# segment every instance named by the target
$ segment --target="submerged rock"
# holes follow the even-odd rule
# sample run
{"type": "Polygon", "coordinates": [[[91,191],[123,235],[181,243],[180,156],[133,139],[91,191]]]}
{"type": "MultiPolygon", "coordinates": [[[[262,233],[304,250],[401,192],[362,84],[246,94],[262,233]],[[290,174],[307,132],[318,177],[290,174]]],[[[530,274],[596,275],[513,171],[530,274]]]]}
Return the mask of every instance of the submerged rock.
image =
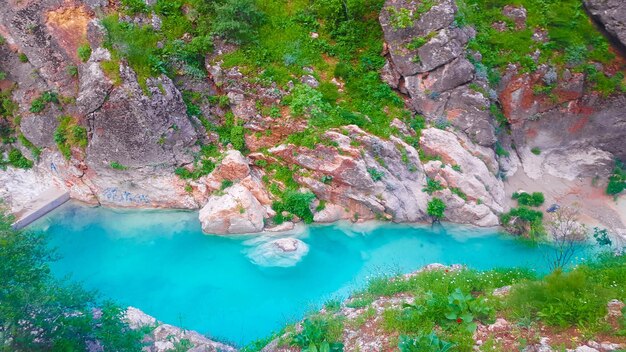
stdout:
{"type": "Polygon", "coordinates": [[[263,239],[260,241],[252,241],[254,247],[249,250],[247,256],[254,264],[265,267],[290,267],[295,265],[303,259],[309,252],[309,246],[304,242],[296,238],[281,238],[274,240],[269,240],[263,239]]]}

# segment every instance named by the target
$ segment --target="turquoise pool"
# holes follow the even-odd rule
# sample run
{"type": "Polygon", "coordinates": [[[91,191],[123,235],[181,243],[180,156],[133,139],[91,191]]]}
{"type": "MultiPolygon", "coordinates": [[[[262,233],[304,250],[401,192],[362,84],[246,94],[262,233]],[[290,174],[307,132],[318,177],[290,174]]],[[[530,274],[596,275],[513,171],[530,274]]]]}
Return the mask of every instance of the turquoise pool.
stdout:
{"type": "Polygon", "coordinates": [[[164,322],[199,331],[220,340],[242,345],[280,329],[286,323],[297,321],[308,311],[315,309],[329,299],[344,297],[351,291],[364,285],[369,277],[387,274],[411,272],[429,263],[464,264],[477,269],[500,267],[523,266],[541,270],[545,268],[545,248],[530,245],[499,235],[496,231],[448,225],[432,228],[428,226],[374,225],[358,226],[344,224],[310,227],[291,237],[298,237],[306,245],[289,257],[277,256],[268,249],[269,236],[246,236],[228,237],[203,235],[196,212],[170,211],[134,211],[87,207],[74,203],[68,203],[33,225],[32,229],[44,229],[49,235],[50,243],[62,257],[52,265],[57,276],[70,275],[88,288],[97,289],[103,296],[117,300],[122,305],[135,306],[164,322]]]}

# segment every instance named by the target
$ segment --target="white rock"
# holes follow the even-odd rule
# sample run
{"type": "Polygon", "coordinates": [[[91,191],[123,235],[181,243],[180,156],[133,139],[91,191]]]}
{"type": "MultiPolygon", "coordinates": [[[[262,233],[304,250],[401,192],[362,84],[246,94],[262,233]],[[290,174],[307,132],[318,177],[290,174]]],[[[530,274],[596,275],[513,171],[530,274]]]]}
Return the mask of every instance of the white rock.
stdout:
{"type": "Polygon", "coordinates": [[[199,217],[202,224],[202,228],[205,233],[214,234],[234,234],[253,233],[260,232],[264,226],[264,219],[267,213],[265,208],[254,196],[247,188],[239,184],[236,184],[226,189],[226,194],[220,195],[214,195],[210,197],[206,205],[200,210],[199,217]]]}

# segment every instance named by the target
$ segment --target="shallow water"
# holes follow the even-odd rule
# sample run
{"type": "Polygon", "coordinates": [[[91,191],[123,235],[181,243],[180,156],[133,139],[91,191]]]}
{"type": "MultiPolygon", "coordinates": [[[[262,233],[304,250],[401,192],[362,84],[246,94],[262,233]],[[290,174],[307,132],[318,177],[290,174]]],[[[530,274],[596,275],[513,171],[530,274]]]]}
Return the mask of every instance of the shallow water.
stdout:
{"type": "Polygon", "coordinates": [[[287,323],[299,320],[306,312],[317,308],[329,299],[346,297],[350,292],[364,285],[369,277],[390,274],[411,272],[429,263],[464,264],[477,269],[500,267],[523,266],[543,271],[546,265],[545,249],[499,235],[496,231],[446,224],[442,227],[386,225],[340,225],[308,227],[293,237],[302,241],[297,251],[284,254],[267,243],[277,237],[259,236],[224,237],[203,235],[196,212],[170,211],[124,211],[101,208],[88,208],[75,203],[68,203],[32,226],[33,229],[43,229],[49,234],[50,244],[57,249],[62,258],[51,266],[57,276],[70,275],[76,280],[125,306],[135,306],[162,321],[201,332],[218,339],[241,345],[279,330],[287,323]]]}

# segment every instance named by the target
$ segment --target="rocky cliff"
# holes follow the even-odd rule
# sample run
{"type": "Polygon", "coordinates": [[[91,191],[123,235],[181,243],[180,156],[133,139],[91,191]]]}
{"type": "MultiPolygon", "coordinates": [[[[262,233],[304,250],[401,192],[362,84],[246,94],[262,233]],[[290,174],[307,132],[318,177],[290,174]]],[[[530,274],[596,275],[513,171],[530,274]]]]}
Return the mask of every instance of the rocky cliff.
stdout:
{"type": "MultiPolygon", "coordinates": [[[[5,170],[0,172],[0,196],[15,213],[50,187],[69,190],[73,198],[93,204],[120,207],[167,207],[199,209],[202,226],[207,233],[253,233],[278,225],[289,227],[295,221],[378,220],[400,222],[429,221],[428,202],[435,197],[444,200],[446,221],[483,226],[499,225],[499,215],[513,207],[510,195],[518,189],[545,192],[549,203],[583,202],[593,194],[592,205],[583,209],[588,221],[619,232],[626,229],[623,203],[615,203],[591,184],[605,184],[616,159],[626,160],[626,96],[623,91],[625,66],[619,42],[624,43],[624,12],[614,2],[584,1],[587,9],[616,47],[607,46],[596,29],[604,57],[589,56],[574,64],[567,49],[565,62],[551,52],[550,22],[541,27],[531,17],[532,9],[511,6],[499,7],[490,23],[481,23],[464,2],[388,0],[378,11],[383,53],[360,57],[361,64],[346,68],[340,55],[328,50],[307,65],[294,65],[299,59],[285,54],[276,65],[256,71],[239,56],[243,49],[250,57],[266,49],[267,53],[259,62],[271,60],[262,37],[255,52],[214,37],[212,49],[202,52],[202,68],[189,66],[194,55],[171,54],[170,48],[195,48],[202,39],[199,18],[184,7],[166,10],[149,2],[136,12],[128,11],[124,1],[0,1],[0,73],[3,104],[1,121],[5,170]],[[496,65],[493,55],[480,48],[486,33],[514,38],[525,34],[537,50],[496,65]],[[144,47],[149,69],[137,65],[129,36],[120,42],[117,31],[156,37],[144,47]],[[195,27],[172,40],[167,17],[179,10],[195,27]],[[361,93],[358,75],[387,83],[361,93]],[[390,100],[386,106],[364,107],[367,100],[390,100]],[[285,80],[278,74],[286,67],[291,71],[285,80]],[[365,65],[366,73],[346,74],[365,65]],[[350,107],[347,102],[360,99],[365,101],[350,107]]],[[[319,49],[328,43],[323,27],[299,21],[305,36],[298,41],[319,49]]]]}

